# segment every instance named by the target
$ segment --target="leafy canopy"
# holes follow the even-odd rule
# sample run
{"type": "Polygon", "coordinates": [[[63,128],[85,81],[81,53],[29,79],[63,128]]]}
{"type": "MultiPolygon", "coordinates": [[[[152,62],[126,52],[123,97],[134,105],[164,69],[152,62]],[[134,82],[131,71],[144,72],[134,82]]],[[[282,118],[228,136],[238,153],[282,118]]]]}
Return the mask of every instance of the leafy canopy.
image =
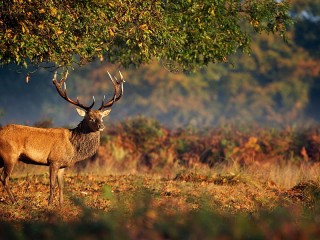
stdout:
{"type": "Polygon", "coordinates": [[[289,5],[286,1],[264,0],[179,0],[175,1],[161,0],[117,0],[113,1],[97,0],[1,0],[0,4],[1,11],[0,18],[0,65],[12,63],[27,66],[31,64],[37,67],[49,63],[54,67],[69,67],[75,64],[84,64],[96,58],[105,59],[110,62],[117,62],[124,66],[146,63],[155,58],[174,68],[192,69],[213,62],[226,62],[228,56],[238,50],[248,51],[250,42],[250,35],[251,31],[279,33],[285,39],[285,31],[290,23],[289,12],[289,5]]]}

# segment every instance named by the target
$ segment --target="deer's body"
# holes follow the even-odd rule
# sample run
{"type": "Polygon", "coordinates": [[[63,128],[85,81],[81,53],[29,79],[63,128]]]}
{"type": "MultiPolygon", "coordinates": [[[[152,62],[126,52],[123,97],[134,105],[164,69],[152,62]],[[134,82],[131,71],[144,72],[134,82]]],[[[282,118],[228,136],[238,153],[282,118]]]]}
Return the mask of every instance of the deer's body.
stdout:
{"type": "Polygon", "coordinates": [[[15,164],[18,160],[26,163],[49,166],[52,162],[57,162],[60,168],[68,167],[74,164],[75,162],[80,161],[92,156],[97,150],[100,143],[100,131],[83,133],[80,128],[76,128],[71,130],[62,128],[55,128],[45,129],[19,125],[9,125],[0,129],[0,167],[5,158],[7,164],[15,164]]]}
{"type": "Polygon", "coordinates": [[[80,116],[84,117],[75,129],[53,128],[45,129],[19,125],[10,125],[0,128],[0,168],[4,167],[0,179],[4,186],[12,202],[15,202],[15,198],[10,189],[9,184],[9,179],[15,165],[19,161],[31,164],[49,166],[50,176],[50,187],[49,204],[53,202],[54,190],[57,179],[58,181],[60,206],[63,202],[63,176],[64,168],[72,165],[76,162],[83,160],[94,155],[98,148],[100,143],[100,131],[104,130],[103,118],[109,114],[112,109],[103,110],[112,106],[114,102],[118,101],[121,97],[123,93],[123,78],[120,72],[121,80],[114,81],[110,74],[109,75],[114,85],[115,89],[113,98],[105,103],[103,98],[101,106],[98,110],[92,110],[95,100],[91,105],[87,107],[81,104],[78,99],[75,101],[67,97],[66,87],[62,90],[62,84],[66,82],[67,74],[59,81],[56,80],[56,73],[53,82],[60,96],[69,102],[77,106],[77,111],[80,116]]]}

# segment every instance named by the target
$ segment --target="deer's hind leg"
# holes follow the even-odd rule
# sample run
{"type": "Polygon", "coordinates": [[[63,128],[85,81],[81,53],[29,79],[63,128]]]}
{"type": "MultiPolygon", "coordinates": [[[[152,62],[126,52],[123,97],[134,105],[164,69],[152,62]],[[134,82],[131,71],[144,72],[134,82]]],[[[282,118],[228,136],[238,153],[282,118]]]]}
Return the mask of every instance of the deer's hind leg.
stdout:
{"type": "Polygon", "coordinates": [[[10,162],[8,163],[4,163],[3,171],[2,171],[0,179],[5,189],[8,194],[10,199],[12,202],[12,203],[16,202],[16,200],[10,188],[9,183],[9,179],[14,167],[14,162],[10,162]]]}

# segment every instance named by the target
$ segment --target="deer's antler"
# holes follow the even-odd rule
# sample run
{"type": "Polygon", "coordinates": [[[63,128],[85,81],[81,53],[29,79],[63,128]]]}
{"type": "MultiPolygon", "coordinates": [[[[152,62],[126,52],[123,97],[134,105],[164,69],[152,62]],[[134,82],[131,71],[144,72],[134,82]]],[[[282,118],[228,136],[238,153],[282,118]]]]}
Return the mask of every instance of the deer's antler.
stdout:
{"type": "Polygon", "coordinates": [[[123,93],[123,84],[125,81],[123,77],[123,76],[119,70],[120,78],[120,80],[118,80],[115,76],[114,79],[108,71],[108,74],[114,86],[114,94],[112,98],[108,101],[105,104],[105,95],[102,101],[102,103],[99,109],[100,110],[110,107],[117,101],[122,97],[123,93]]]}
{"type": "Polygon", "coordinates": [[[66,81],[68,75],[68,71],[66,71],[65,75],[59,80],[55,79],[57,78],[57,72],[55,72],[53,80],[53,84],[54,84],[60,96],[68,102],[85,110],[88,111],[93,107],[95,103],[95,99],[93,95],[93,101],[91,105],[90,106],[86,106],[80,103],[78,98],[78,96],[76,101],[71,99],[67,96],[67,90],[65,81],[66,81]],[[62,85],[64,85],[64,89],[63,91],[62,85]]]}

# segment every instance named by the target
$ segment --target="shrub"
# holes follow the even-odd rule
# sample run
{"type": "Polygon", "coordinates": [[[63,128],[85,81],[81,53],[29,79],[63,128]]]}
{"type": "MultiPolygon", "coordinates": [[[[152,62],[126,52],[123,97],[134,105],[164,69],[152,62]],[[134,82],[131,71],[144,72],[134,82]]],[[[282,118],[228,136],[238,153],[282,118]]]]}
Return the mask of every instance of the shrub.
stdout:
{"type": "Polygon", "coordinates": [[[126,121],[121,123],[123,131],[124,137],[135,145],[136,149],[140,151],[145,151],[151,148],[155,147],[161,138],[165,135],[165,131],[158,121],[148,118],[141,116],[135,118],[131,118],[126,121]]]}

